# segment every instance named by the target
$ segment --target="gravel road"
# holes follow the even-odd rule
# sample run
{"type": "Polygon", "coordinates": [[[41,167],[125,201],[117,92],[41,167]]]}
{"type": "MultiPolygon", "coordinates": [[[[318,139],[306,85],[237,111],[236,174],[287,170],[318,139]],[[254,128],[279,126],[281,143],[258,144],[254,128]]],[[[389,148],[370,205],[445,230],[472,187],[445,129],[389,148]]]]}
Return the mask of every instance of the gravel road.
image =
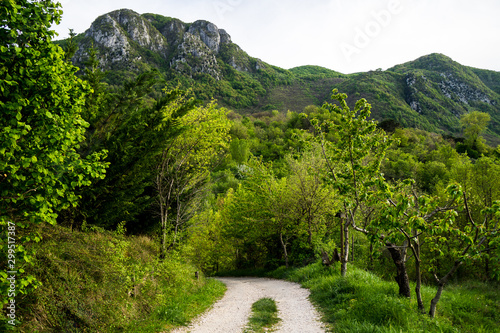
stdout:
{"type": "Polygon", "coordinates": [[[308,299],[309,291],[298,284],[285,281],[263,278],[246,278],[217,278],[227,286],[226,294],[220,301],[216,302],[212,308],[193,322],[190,326],[174,330],[174,333],[190,332],[209,333],[222,333],[243,332],[251,312],[251,305],[260,298],[269,297],[276,301],[279,311],[278,316],[281,320],[274,332],[299,333],[307,333],[326,332],[320,321],[320,316],[308,299]]]}

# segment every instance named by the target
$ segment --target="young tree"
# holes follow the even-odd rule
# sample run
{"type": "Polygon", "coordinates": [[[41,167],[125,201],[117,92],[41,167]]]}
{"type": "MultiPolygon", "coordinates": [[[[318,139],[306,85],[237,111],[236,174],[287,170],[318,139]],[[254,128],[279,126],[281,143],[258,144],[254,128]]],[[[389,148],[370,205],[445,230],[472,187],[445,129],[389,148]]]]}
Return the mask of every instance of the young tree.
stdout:
{"type": "Polygon", "coordinates": [[[273,217],[268,209],[269,203],[267,199],[268,195],[265,184],[270,184],[272,177],[270,171],[270,167],[265,165],[263,162],[251,156],[246,165],[240,167],[240,177],[243,179],[234,193],[231,189],[224,198],[224,204],[222,208],[221,215],[224,222],[223,234],[226,241],[232,243],[236,254],[235,262],[237,268],[241,268],[242,264],[246,266],[250,262],[255,263],[263,256],[258,252],[265,251],[266,241],[274,235],[274,230],[270,227],[269,222],[273,217]],[[248,249],[257,249],[257,251],[251,251],[248,249]]]}
{"type": "MultiPolygon", "coordinates": [[[[426,264],[428,271],[432,273],[435,278],[438,288],[435,296],[431,301],[429,316],[434,317],[443,289],[457,269],[467,261],[478,259],[490,250],[488,240],[492,243],[498,242],[498,224],[487,226],[487,219],[482,219],[482,222],[476,222],[472,216],[468,201],[467,195],[459,185],[449,185],[446,190],[436,196],[420,195],[412,188],[408,189],[401,189],[395,192],[387,191],[386,209],[382,215],[372,227],[377,228],[379,233],[384,234],[384,241],[399,243],[403,241],[410,249],[415,261],[417,305],[420,311],[424,311],[424,306],[420,290],[421,286],[422,265],[426,264]],[[453,259],[453,263],[449,265],[442,277],[438,277],[437,262],[443,256],[453,259]],[[425,263],[421,255],[422,249],[421,238],[424,238],[428,251],[432,254],[431,259],[425,263]],[[461,223],[456,220],[463,208],[465,221],[461,223]],[[442,250],[446,244],[448,249],[446,253],[442,250]]],[[[498,214],[499,202],[490,207],[481,214],[498,214]]],[[[405,186],[412,186],[412,182],[407,182],[405,186]]]]}
{"type": "MultiPolygon", "coordinates": [[[[451,217],[446,214],[441,214],[445,212],[450,213],[458,198],[454,197],[444,202],[440,198],[417,194],[412,181],[406,181],[398,186],[390,190],[386,187],[387,200],[379,218],[373,223],[371,227],[377,230],[380,236],[379,239],[385,243],[388,248],[397,248],[398,246],[391,244],[403,244],[399,247],[406,253],[406,248],[410,249],[415,260],[416,284],[415,291],[419,310],[423,311],[424,307],[421,295],[421,277],[422,273],[421,262],[421,235],[425,233],[425,226],[432,224],[438,225],[447,224],[451,217]]],[[[404,274],[408,280],[405,263],[405,258],[398,269],[402,271],[399,275],[404,274]]]]}
{"type": "MultiPolygon", "coordinates": [[[[480,157],[473,166],[473,174],[472,176],[473,186],[469,194],[470,200],[469,202],[471,213],[474,219],[479,220],[484,219],[486,229],[490,228],[494,222],[494,216],[490,214],[483,216],[480,215],[483,210],[493,206],[495,201],[500,200],[500,161],[487,157],[480,157]]],[[[486,276],[493,277],[500,277],[500,266],[490,264],[497,262],[500,258],[492,254],[484,256],[484,267],[486,276]]]]}
{"type": "Polygon", "coordinates": [[[341,220],[341,273],[344,277],[346,273],[349,254],[349,228],[365,232],[358,224],[360,217],[360,209],[363,202],[367,201],[373,192],[370,188],[378,180],[383,178],[380,172],[380,164],[390,143],[390,141],[383,131],[378,130],[375,122],[369,120],[371,105],[364,99],[359,100],[355,105],[354,111],[349,108],[346,101],[348,95],[338,93],[334,89],[332,97],[340,105],[327,103],[321,107],[329,113],[329,118],[321,123],[317,120],[312,121],[317,133],[317,137],[322,147],[322,153],[326,161],[327,177],[333,186],[336,196],[343,203],[340,214],[341,220]],[[327,140],[327,135],[334,138],[327,140]]]}
{"type": "Polygon", "coordinates": [[[188,259],[199,267],[205,272],[218,272],[221,268],[222,270],[232,268],[232,260],[234,256],[232,243],[223,237],[223,224],[224,220],[221,216],[221,212],[225,200],[222,198],[218,200],[216,207],[210,207],[196,214],[190,221],[187,234],[187,238],[183,245],[182,253],[186,255],[188,259]]]}
{"type": "Polygon", "coordinates": [[[249,149],[249,145],[248,141],[244,139],[235,138],[231,140],[230,147],[231,156],[234,162],[235,162],[239,165],[243,164],[248,160],[250,152],[249,149]]]}
{"type": "MultiPolygon", "coordinates": [[[[65,56],[61,48],[53,44],[51,40],[55,33],[50,30],[51,25],[59,22],[62,13],[58,8],[58,4],[51,1],[8,0],[2,2],[0,14],[0,115],[0,222],[3,227],[9,222],[15,223],[19,229],[28,226],[44,222],[55,223],[59,211],[77,203],[77,197],[74,192],[76,188],[90,184],[92,179],[104,178],[106,163],[101,162],[106,153],[101,150],[82,158],[78,151],[88,125],[81,117],[82,110],[89,87],[75,76],[76,68],[64,60],[65,56]]],[[[17,253],[24,252],[23,239],[18,239],[17,253]]],[[[30,277],[23,277],[18,286],[25,286],[30,277]]],[[[29,256],[20,256],[29,261],[29,256]]]]}
{"type": "MultiPolygon", "coordinates": [[[[272,171],[272,165],[264,163],[251,156],[244,174],[244,180],[229,202],[224,212],[225,218],[228,222],[226,229],[228,237],[235,239],[244,239],[246,243],[257,247],[257,244],[264,244],[268,251],[273,251],[268,247],[274,245],[265,242],[272,239],[271,243],[278,243],[281,250],[280,256],[288,267],[290,261],[289,246],[290,239],[301,234],[300,216],[298,214],[298,199],[295,195],[287,178],[277,178],[272,171]]],[[[271,258],[276,260],[281,258],[271,258]]]]}
{"type": "MultiPolygon", "coordinates": [[[[487,230],[494,224],[494,216],[491,214],[482,215],[484,210],[494,206],[495,201],[500,200],[500,165],[499,161],[488,157],[481,157],[473,163],[468,159],[463,159],[458,163],[454,164],[451,173],[455,181],[460,184],[463,190],[467,195],[469,209],[474,220],[483,221],[487,230]]],[[[497,262],[500,258],[492,251],[483,255],[485,275],[491,278],[499,277],[499,269],[498,265],[490,264],[497,262]]]]}
{"type": "Polygon", "coordinates": [[[269,222],[269,228],[275,232],[278,236],[283,253],[283,257],[285,261],[285,266],[289,268],[289,252],[288,247],[290,239],[292,236],[297,234],[297,227],[293,225],[295,221],[299,221],[293,208],[296,207],[296,200],[290,192],[291,190],[286,178],[276,179],[278,178],[271,178],[269,183],[263,184],[266,188],[264,188],[265,192],[262,194],[266,195],[267,207],[272,217],[269,222]]]}

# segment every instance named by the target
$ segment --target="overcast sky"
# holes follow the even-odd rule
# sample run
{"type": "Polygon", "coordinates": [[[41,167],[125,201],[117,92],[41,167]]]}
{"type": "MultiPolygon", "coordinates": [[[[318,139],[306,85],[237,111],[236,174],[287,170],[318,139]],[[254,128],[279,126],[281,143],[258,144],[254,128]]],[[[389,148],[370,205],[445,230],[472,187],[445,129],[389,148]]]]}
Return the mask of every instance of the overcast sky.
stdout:
{"type": "Polygon", "coordinates": [[[53,27],[59,34],[59,38],[67,37],[69,27],[78,33],[83,33],[98,16],[122,8],[128,8],[140,13],[152,13],[178,18],[187,23],[202,19],[213,23],[230,34],[233,41],[251,56],[285,69],[303,65],[318,65],[347,74],[356,72],[388,68],[431,53],[441,53],[464,65],[500,71],[500,1],[495,0],[308,0],[92,0],[60,0],[63,7],[63,17],[60,25],[53,27]]]}

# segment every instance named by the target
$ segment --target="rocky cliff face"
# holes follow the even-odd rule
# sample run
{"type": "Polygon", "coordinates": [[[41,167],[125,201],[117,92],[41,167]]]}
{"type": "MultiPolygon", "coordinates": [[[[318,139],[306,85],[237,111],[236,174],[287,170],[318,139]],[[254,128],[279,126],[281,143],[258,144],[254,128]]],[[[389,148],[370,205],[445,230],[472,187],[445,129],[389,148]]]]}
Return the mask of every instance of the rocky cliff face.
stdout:
{"type": "Polygon", "coordinates": [[[174,52],[174,56],[170,63],[171,68],[173,68],[177,71],[191,76],[196,73],[202,73],[209,74],[217,80],[220,80],[222,76],[221,70],[217,61],[217,57],[219,53],[222,40],[226,43],[230,43],[230,37],[221,39],[221,33],[217,27],[212,23],[200,20],[193,23],[182,36],[182,40],[177,40],[178,44],[176,52],[174,52]]]}
{"type": "Polygon", "coordinates": [[[418,93],[420,88],[425,85],[426,77],[423,75],[416,75],[412,73],[408,73],[405,78],[405,100],[408,104],[412,110],[418,112],[420,115],[422,112],[422,108],[419,102],[418,97],[418,93]]]}
{"type": "Polygon", "coordinates": [[[141,62],[147,57],[153,55],[154,60],[160,64],[168,64],[169,68],[179,73],[192,77],[197,74],[207,74],[220,81],[223,76],[220,61],[225,62],[238,71],[255,71],[265,67],[264,63],[254,60],[257,65],[251,66],[250,57],[236,45],[232,42],[229,34],[212,23],[202,20],[187,24],[179,20],[151,14],[141,15],[131,10],[122,9],[101,16],[94,21],[91,26],[85,33],[85,37],[73,59],[76,64],[81,65],[87,58],[87,52],[91,45],[99,49],[101,67],[113,69],[120,68],[141,68],[141,62]]]}
{"type": "MultiPolygon", "coordinates": [[[[251,57],[232,41],[229,34],[212,23],[202,20],[191,23],[185,23],[177,19],[153,14],[140,15],[134,11],[123,9],[103,15],[96,19],[85,33],[77,37],[79,48],[73,59],[77,66],[82,67],[88,57],[88,51],[93,44],[96,49],[102,68],[109,71],[108,83],[118,85],[126,79],[135,77],[137,73],[154,68],[158,69],[163,78],[174,86],[180,84],[184,89],[191,88],[196,96],[201,99],[216,98],[222,105],[246,112],[256,112],[273,108],[285,112],[289,109],[300,113],[307,104],[319,104],[331,100],[322,96],[329,96],[333,88],[348,94],[353,107],[356,100],[364,96],[373,106],[372,117],[380,121],[390,119],[398,122],[404,126],[460,135],[461,131],[459,120],[463,114],[476,110],[487,112],[493,117],[490,126],[491,133],[500,133],[500,72],[475,69],[460,64],[443,55],[432,54],[386,70],[329,77],[326,72],[313,67],[303,68],[297,71],[281,69],[251,57]]],[[[495,134],[495,138],[500,142],[500,134],[495,134]]]]}
{"type": "Polygon", "coordinates": [[[143,48],[156,52],[165,56],[168,48],[168,44],[164,36],[155,29],[151,24],[136,13],[130,10],[123,9],[103,15],[96,19],[85,33],[85,40],[75,54],[74,59],[75,63],[81,63],[86,59],[88,48],[93,45],[101,50],[101,63],[104,67],[119,62],[135,61],[134,56],[139,57],[135,49],[137,46],[143,48]]]}
{"type": "Polygon", "coordinates": [[[486,93],[482,91],[477,87],[475,87],[461,80],[456,78],[453,74],[449,73],[440,73],[443,79],[439,84],[442,92],[446,97],[465,104],[470,104],[470,102],[482,102],[492,105],[490,104],[495,103],[490,99],[486,93]]]}

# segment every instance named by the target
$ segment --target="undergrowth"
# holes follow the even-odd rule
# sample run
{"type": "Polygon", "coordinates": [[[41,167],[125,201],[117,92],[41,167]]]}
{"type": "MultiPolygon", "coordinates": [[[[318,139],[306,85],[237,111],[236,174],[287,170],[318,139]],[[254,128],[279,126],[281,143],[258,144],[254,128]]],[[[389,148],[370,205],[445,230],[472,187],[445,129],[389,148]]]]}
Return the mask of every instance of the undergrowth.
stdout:
{"type": "MultiPolygon", "coordinates": [[[[323,320],[333,326],[335,332],[434,332],[500,332],[500,292],[497,286],[482,283],[472,282],[459,285],[451,285],[445,288],[443,295],[438,305],[438,310],[436,318],[432,319],[427,315],[418,312],[415,297],[408,299],[399,296],[396,282],[388,282],[371,273],[350,265],[345,278],[341,277],[339,268],[323,266],[320,262],[298,269],[290,269],[280,268],[269,274],[274,278],[283,278],[300,283],[311,291],[311,299],[316,304],[323,315],[323,320]]],[[[435,287],[424,286],[422,292],[424,302],[427,308],[436,291],[435,287]]]]}
{"type": "Polygon", "coordinates": [[[29,270],[42,284],[32,293],[23,297],[19,295],[17,301],[21,323],[20,332],[158,332],[175,326],[184,325],[191,319],[208,308],[214,301],[222,296],[226,286],[215,280],[206,278],[200,274],[199,278],[195,277],[196,267],[185,263],[173,252],[164,260],[159,262],[157,246],[150,238],[143,236],[127,237],[119,233],[99,231],[80,232],[57,226],[45,226],[41,231],[44,239],[36,245],[36,262],[29,270]]]}

